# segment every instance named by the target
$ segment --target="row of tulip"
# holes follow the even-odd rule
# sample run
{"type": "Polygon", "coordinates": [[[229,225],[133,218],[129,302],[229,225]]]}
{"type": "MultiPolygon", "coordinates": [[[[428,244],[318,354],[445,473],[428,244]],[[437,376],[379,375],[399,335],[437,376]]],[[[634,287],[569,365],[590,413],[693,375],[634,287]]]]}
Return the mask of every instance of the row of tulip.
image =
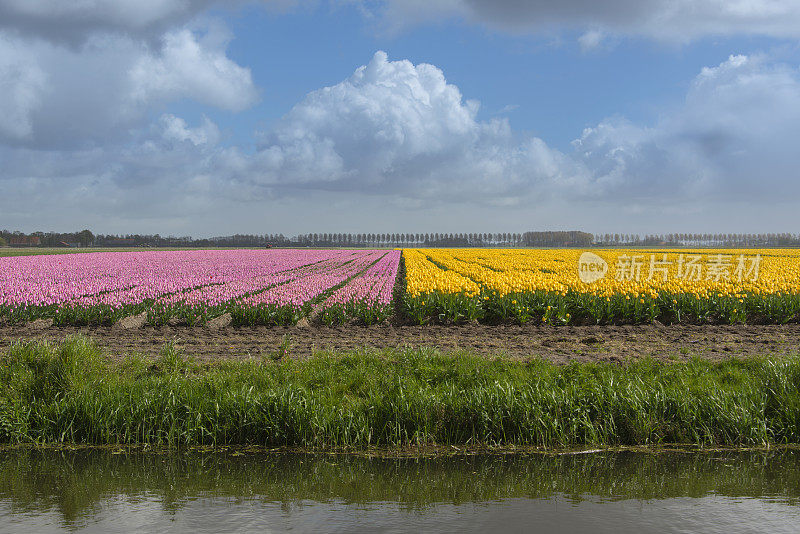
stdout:
{"type": "Polygon", "coordinates": [[[800,250],[789,249],[594,249],[590,252],[576,249],[408,249],[403,254],[406,277],[405,292],[400,305],[403,314],[416,323],[476,321],[491,323],[532,321],[547,324],[661,323],[800,323],[800,250]]]}
{"type": "MultiPolygon", "coordinates": [[[[214,316],[230,312],[239,324],[293,322],[310,311],[311,304],[321,300],[363,273],[372,273],[374,265],[399,262],[399,252],[364,250],[204,250],[194,251],[98,253],[0,258],[0,320],[15,322],[51,316],[58,324],[109,324],[126,315],[147,312],[149,322],[159,324],[174,320],[191,324],[204,322],[214,316]]],[[[390,286],[395,281],[389,268],[385,274],[391,277],[390,286]]]]}
{"type": "Polygon", "coordinates": [[[157,300],[148,312],[148,322],[157,325],[175,321],[192,325],[204,323],[213,317],[230,312],[236,325],[249,325],[258,324],[275,325],[292,324],[309,313],[311,303],[321,294],[357,275],[378,258],[376,251],[303,251],[315,260],[295,269],[283,270],[272,275],[253,279],[237,280],[229,284],[205,286],[184,293],[171,295],[157,300]]]}
{"type": "Polygon", "coordinates": [[[392,300],[401,255],[401,251],[395,250],[386,254],[360,276],[352,279],[350,282],[331,294],[321,307],[321,320],[327,324],[340,324],[354,320],[369,324],[381,322],[387,319],[393,311],[392,300]]]}
{"type": "Polygon", "coordinates": [[[24,256],[0,259],[0,305],[49,306],[63,304],[124,306],[151,300],[205,286],[226,284],[238,280],[252,279],[302,267],[329,258],[331,253],[324,254],[287,250],[245,250],[239,251],[202,250],[196,251],[140,252],[24,256]]]}

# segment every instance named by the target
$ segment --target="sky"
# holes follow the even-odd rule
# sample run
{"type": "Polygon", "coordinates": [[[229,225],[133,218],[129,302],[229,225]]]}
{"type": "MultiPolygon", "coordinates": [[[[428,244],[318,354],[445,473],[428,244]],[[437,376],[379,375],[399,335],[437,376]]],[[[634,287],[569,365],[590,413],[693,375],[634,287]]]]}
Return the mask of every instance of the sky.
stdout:
{"type": "Polygon", "coordinates": [[[0,228],[25,231],[71,231],[88,228],[97,233],[154,233],[203,237],[238,233],[375,232],[511,232],[576,229],[597,233],[744,232],[799,232],[800,185],[800,2],[793,0],[317,0],[214,1],[205,0],[0,0],[0,228]]]}

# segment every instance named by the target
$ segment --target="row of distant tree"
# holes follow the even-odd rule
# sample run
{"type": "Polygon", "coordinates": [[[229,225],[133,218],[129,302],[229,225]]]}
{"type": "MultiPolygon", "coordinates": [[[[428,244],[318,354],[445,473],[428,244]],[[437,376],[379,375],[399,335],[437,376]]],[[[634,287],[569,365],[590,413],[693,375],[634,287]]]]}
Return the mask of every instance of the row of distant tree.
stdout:
{"type": "Polygon", "coordinates": [[[466,247],[501,246],[514,246],[522,245],[524,234],[514,233],[381,233],[373,234],[326,233],[318,234],[301,234],[295,238],[297,244],[312,246],[443,246],[466,247]]]}
{"type": "Polygon", "coordinates": [[[14,246],[41,246],[46,247],[65,246],[124,247],[254,247],[277,246],[326,247],[389,247],[412,246],[453,247],[525,246],[591,246],[593,238],[592,234],[574,231],[566,232],[482,233],[318,233],[301,234],[290,238],[280,234],[249,235],[241,234],[201,239],[195,239],[188,236],[182,237],[138,234],[116,235],[93,234],[87,230],[74,233],[36,232],[30,234],[16,232],[0,231],[0,236],[6,237],[6,242],[14,246]]]}
{"type": "Polygon", "coordinates": [[[17,231],[0,230],[0,246],[10,245],[11,246],[37,246],[48,247],[71,246],[90,246],[94,243],[95,237],[93,233],[88,230],[84,230],[77,232],[60,233],[54,232],[35,232],[27,234],[17,231]]]}
{"type": "Polygon", "coordinates": [[[128,247],[254,247],[278,246],[313,247],[561,247],[622,246],[687,246],[732,247],[800,246],[800,234],[699,234],[679,233],[646,235],[632,234],[594,234],[578,231],[547,231],[515,233],[312,233],[289,237],[279,234],[248,235],[244,234],[200,239],[187,236],[182,237],[138,234],[115,235],[93,234],[90,230],[68,233],[46,232],[25,233],[2,230],[0,234],[0,245],[55,247],[61,246],[128,247]]]}
{"type": "Polygon", "coordinates": [[[789,247],[800,246],[800,234],[779,233],[744,234],[722,233],[684,233],[654,234],[641,236],[637,234],[606,234],[595,234],[593,244],[603,246],[648,246],[659,245],[713,247],[762,247],[766,246],[789,247]]]}

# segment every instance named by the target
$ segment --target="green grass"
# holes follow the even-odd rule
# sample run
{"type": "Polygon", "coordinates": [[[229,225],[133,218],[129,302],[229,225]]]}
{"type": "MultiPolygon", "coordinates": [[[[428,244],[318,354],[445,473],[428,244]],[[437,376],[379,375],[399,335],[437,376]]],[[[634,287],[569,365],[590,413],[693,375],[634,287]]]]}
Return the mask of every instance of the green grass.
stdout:
{"type": "Polygon", "coordinates": [[[300,447],[314,449],[448,445],[570,447],[681,443],[705,446],[754,446],[800,443],[800,358],[737,360],[714,363],[697,359],[683,365],[644,360],[626,365],[576,363],[562,367],[540,361],[524,363],[465,354],[447,355],[434,350],[399,350],[317,355],[305,361],[282,360],[223,361],[211,365],[192,362],[168,345],[156,361],[133,357],[110,360],[88,339],[77,337],[60,345],[17,343],[0,360],[0,442],[23,443],[146,444],[169,447],[223,444],[300,447]]]}

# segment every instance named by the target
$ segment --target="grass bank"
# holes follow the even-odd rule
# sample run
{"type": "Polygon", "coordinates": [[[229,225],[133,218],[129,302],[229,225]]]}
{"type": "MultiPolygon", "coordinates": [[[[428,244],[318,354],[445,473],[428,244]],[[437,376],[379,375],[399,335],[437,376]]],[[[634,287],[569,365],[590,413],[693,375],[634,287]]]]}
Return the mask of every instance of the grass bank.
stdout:
{"type": "Polygon", "coordinates": [[[0,359],[0,443],[147,444],[168,447],[224,444],[303,447],[311,449],[464,445],[566,447],[680,443],[707,446],[758,446],[800,443],[800,358],[733,360],[717,363],[697,359],[685,364],[667,364],[646,360],[624,365],[576,363],[562,367],[540,361],[523,363],[464,354],[446,355],[434,350],[399,350],[318,355],[305,361],[282,361],[280,351],[265,359],[200,364],[184,358],[168,345],[157,360],[132,357],[121,360],[109,360],[89,339],[77,337],[59,345],[20,343],[12,346],[0,359]]]}

